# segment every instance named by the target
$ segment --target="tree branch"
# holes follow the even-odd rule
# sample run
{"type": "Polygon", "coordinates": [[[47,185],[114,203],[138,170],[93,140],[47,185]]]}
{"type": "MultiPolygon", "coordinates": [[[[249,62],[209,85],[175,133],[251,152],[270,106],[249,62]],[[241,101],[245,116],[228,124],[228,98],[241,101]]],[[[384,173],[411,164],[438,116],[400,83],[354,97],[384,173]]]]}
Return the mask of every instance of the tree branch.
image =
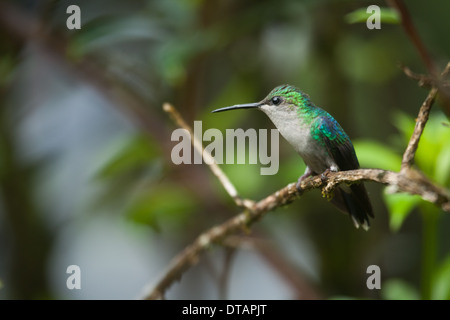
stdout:
{"type": "Polygon", "coordinates": [[[424,129],[425,125],[428,120],[429,115],[432,105],[435,100],[438,90],[436,87],[433,87],[426,98],[420,109],[418,117],[416,121],[415,127],[405,152],[403,156],[401,170],[405,170],[409,169],[413,165],[414,159],[415,154],[418,147],[419,141],[424,129]]]}
{"type": "MultiPolygon", "coordinates": [[[[220,225],[213,227],[197,237],[195,241],[174,258],[161,278],[150,291],[144,290],[143,299],[162,299],[165,292],[172,283],[180,278],[184,271],[196,264],[200,255],[213,244],[219,243],[227,236],[241,230],[245,230],[264,216],[267,212],[292,202],[300,196],[296,187],[296,183],[292,183],[254,204],[252,208],[244,211],[220,225]]],[[[419,195],[425,200],[433,203],[450,212],[450,194],[445,190],[434,185],[427,178],[415,171],[407,175],[390,171],[378,169],[360,169],[351,171],[329,172],[325,180],[320,176],[315,176],[305,180],[300,184],[303,192],[322,187],[322,193],[329,193],[341,183],[350,183],[363,180],[376,182],[392,186],[397,190],[419,195]]]]}

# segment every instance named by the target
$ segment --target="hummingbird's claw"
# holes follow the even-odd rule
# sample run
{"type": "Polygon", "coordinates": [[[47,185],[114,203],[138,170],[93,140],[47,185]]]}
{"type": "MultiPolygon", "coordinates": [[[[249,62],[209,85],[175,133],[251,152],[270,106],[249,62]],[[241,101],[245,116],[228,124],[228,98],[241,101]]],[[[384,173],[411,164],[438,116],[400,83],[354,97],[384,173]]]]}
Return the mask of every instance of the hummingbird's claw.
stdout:
{"type": "Polygon", "coordinates": [[[320,175],[322,182],[323,182],[327,181],[328,177],[326,176],[332,171],[328,168],[320,175]]]}
{"type": "Polygon", "coordinates": [[[313,175],[313,171],[307,166],[305,171],[303,175],[299,177],[298,181],[296,185],[296,188],[300,195],[301,194],[303,193],[303,188],[301,188],[301,183],[307,178],[313,175]]]}
{"type": "Polygon", "coordinates": [[[303,193],[303,188],[301,186],[301,182],[303,181],[300,177],[298,181],[296,184],[296,188],[298,193],[301,194],[303,193]]]}

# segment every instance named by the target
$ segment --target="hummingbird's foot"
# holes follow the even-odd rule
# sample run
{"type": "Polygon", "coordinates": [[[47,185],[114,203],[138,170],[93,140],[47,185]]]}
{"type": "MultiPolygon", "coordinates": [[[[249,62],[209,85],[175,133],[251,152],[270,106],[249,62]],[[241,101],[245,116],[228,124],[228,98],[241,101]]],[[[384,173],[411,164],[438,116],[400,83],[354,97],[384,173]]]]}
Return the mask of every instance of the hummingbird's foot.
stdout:
{"type": "Polygon", "coordinates": [[[320,176],[320,177],[322,181],[323,182],[327,181],[328,177],[326,176],[331,172],[333,171],[329,168],[327,168],[320,176]]]}
{"type": "Polygon", "coordinates": [[[296,187],[297,191],[301,194],[303,192],[303,188],[301,188],[301,183],[306,179],[314,174],[310,168],[308,167],[306,167],[306,169],[303,175],[299,177],[298,181],[296,185],[296,187]]]}
{"type": "Polygon", "coordinates": [[[336,185],[334,183],[330,183],[328,180],[329,177],[328,177],[331,172],[337,172],[338,170],[337,168],[332,166],[331,168],[327,168],[320,176],[322,183],[326,183],[326,185],[322,187],[322,196],[328,200],[330,201],[334,196],[334,189],[336,185]]]}
{"type": "Polygon", "coordinates": [[[321,175],[321,179],[323,183],[324,182],[328,179],[328,174],[331,172],[338,172],[339,170],[337,166],[333,165],[331,167],[326,169],[321,175]]]}
{"type": "Polygon", "coordinates": [[[301,195],[303,193],[303,189],[301,187],[301,181],[299,177],[297,184],[296,185],[297,192],[301,195]]]}

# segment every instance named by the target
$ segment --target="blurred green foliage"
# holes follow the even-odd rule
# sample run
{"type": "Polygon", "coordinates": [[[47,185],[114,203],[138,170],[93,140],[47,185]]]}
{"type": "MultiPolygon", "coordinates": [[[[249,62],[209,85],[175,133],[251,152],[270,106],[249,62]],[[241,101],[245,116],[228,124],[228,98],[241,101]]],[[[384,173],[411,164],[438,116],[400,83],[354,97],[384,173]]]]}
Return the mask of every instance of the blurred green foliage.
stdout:
{"type": "MultiPolygon", "coordinates": [[[[426,129],[421,137],[419,147],[416,153],[415,162],[419,169],[440,186],[450,187],[450,143],[450,131],[447,118],[440,112],[435,112],[430,117],[427,124],[426,129]]],[[[361,165],[366,167],[397,171],[400,169],[401,161],[401,155],[392,148],[374,141],[356,141],[355,145],[361,165]]],[[[384,198],[390,214],[390,226],[394,231],[398,231],[404,220],[423,200],[419,197],[414,195],[389,192],[389,187],[384,191],[384,198]]],[[[402,113],[396,113],[393,121],[400,134],[394,138],[396,142],[406,146],[411,136],[414,129],[415,123],[414,119],[402,113]]]]}
{"type": "MultiPolygon", "coordinates": [[[[431,205],[419,196],[402,193],[397,193],[389,187],[384,190],[383,195],[390,217],[390,226],[393,231],[398,232],[407,217],[412,213],[414,209],[418,208],[423,218],[424,227],[422,251],[422,292],[421,297],[425,299],[448,299],[450,270],[448,266],[449,254],[441,266],[436,266],[438,246],[437,237],[437,225],[439,217],[442,213],[439,209],[431,205]]],[[[428,120],[426,128],[421,137],[418,149],[415,156],[415,162],[418,168],[439,185],[450,188],[450,129],[448,120],[442,112],[434,112],[428,120]]],[[[401,156],[397,155],[394,149],[373,141],[362,141],[355,144],[361,164],[366,166],[398,171],[401,163],[401,156]]],[[[417,299],[420,295],[408,284],[401,280],[393,279],[384,284],[382,294],[385,299],[417,299]]],[[[413,132],[415,125],[414,119],[402,113],[396,112],[394,118],[394,123],[400,133],[393,139],[396,143],[406,146],[413,132]]]]}
{"type": "MultiPolygon", "coordinates": [[[[50,259],[43,254],[25,264],[19,258],[37,251],[19,240],[27,236],[33,244],[45,234],[55,242],[64,228],[44,228],[31,213],[41,208],[67,208],[56,204],[54,199],[73,199],[74,189],[93,189],[93,205],[83,206],[91,215],[72,214],[67,223],[88,218],[99,212],[114,212],[163,239],[168,252],[176,252],[204,230],[224,221],[239,211],[217,180],[204,165],[173,165],[169,152],[176,142],[169,140],[174,127],[161,107],[164,102],[172,102],[190,125],[195,120],[203,120],[203,129],[273,128],[268,119],[256,110],[211,114],[212,109],[234,104],[259,101],[274,87],[283,83],[293,84],[309,94],[312,101],[332,114],[353,140],[362,167],[399,171],[402,154],[410,136],[424,92],[397,67],[400,62],[418,73],[425,70],[419,55],[399,24],[398,16],[381,1],[287,0],[276,1],[138,0],[78,0],[82,13],[82,30],[68,30],[65,26],[67,1],[37,1],[11,1],[7,2],[41,22],[44,30],[25,37],[12,28],[0,28],[1,144],[1,175],[19,181],[36,180],[13,189],[6,179],[2,179],[2,215],[0,233],[5,237],[1,258],[17,275],[15,282],[8,284],[9,296],[23,297],[50,296],[46,268],[50,259]],[[105,150],[102,140],[95,149],[80,153],[85,157],[92,157],[85,171],[95,171],[87,186],[68,181],[55,195],[39,198],[47,181],[57,180],[52,161],[80,161],[47,149],[46,142],[61,139],[60,144],[66,144],[64,132],[53,132],[36,143],[19,141],[27,132],[28,118],[33,116],[32,110],[53,106],[51,114],[56,114],[76,90],[79,85],[100,93],[123,112],[120,116],[136,124],[133,132],[105,139],[110,143],[105,150]],[[372,3],[381,6],[381,30],[368,30],[364,23],[369,15],[364,8],[372,3]],[[26,210],[7,206],[13,199],[26,199],[26,210]],[[104,154],[109,156],[101,168],[95,167],[93,159],[104,154]],[[42,158],[29,160],[27,151],[41,149],[42,158]],[[19,152],[7,147],[20,142],[19,152]],[[31,275],[41,281],[29,281],[25,275],[31,275]],[[10,176],[4,173],[11,168],[16,169],[10,176]],[[32,275],[30,268],[40,271],[32,275]]],[[[320,196],[320,191],[305,194],[299,200],[268,216],[253,227],[253,234],[273,241],[277,257],[268,265],[285,280],[286,265],[301,275],[305,265],[315,272],[305,273],[320,297],[370,298],[393,299],[450,299],[449,236],[440,230],[450,226],[448,217],[418,197],[390,192],[381,186],[367,183],[376,217],[369,233],[355,230],[351,222],[320,196]],[[380,265],[383,280],[381,291],[370,291],[365,287],[366,267],[372,264],[380,265]],[[309,252],[302,247],[306,238],[310,244],[309,252]]],[[[228,164],[221,166],[243,197],[258,200],[295,181],[306,168],[299,156],[281,138],[279,173],[273,176],[260,176],[260,165],[228,164]]],[[[419,145],[415,163],[429,178],[447,189],[450,185],[450,130],[437,102],[419,145]]],[[[450,1],[406,1],[413,21],[439,67],[445,65],[450,55],[448,16],[450,1]]],[[[91,139],[72,138],[80,148],[105,135],[107,125],[96,127],[91,139]]],[[[54,121],[66,127],[73,121],[72,114],[62,114],[54,121]]],[[[289,278],[288,286],[296,295],[306,291],[289,278]]],[[[20,26],[28,26],[19,16],[12,15],[20,26]]],[[[39,127],[60,128],[44,121],[39,127]]],[[[251,267],[253,275],[262,272],[256,265],[251,267]]],[[[84,123],[77,128],[80,133],[85,131],[84,123]]],[[[54,243],[43,243],[49,251],[54,243]]],[[[8,283],[1,269],[0,278],[8,283]]],[[[101,123],[103,109],[96,120],[101,123]]],[[[193,282],[201,288],[197,277],[193,282]]]]}
{"type": "Polygon", "coordinates": [[[198,204],[193,195],[189,190],[180,186],[173,182],[162,180],[164,174],[160,157],[160,148],[147,136],[137,135],[116,143],[116,153],[102,166],[97,175],[97,179],[103,186],[103,196],[99,197],[98,205],[110,207],[119,205],[124,214],[134,222],[150,226],[156,230],[160,231],[160,224],[172,224],[179,227],[185,224],[190,215],[198,204]]]}
{"type": "Polygon", "coordinates": [[[450,255],[441,264],[439,268],[436,270],[435,275],[433,281],[433,288],[431,296],[432,299],[443,300],[450,300],[450,255]]]}
{"type": "Polygon", "coordinates": [[[408,283],[402,280],[396,279],[391,279],[383,282],[381,294],[383,299],[390,300],[419,300],[420,296],[416,289],[408,283]]]}

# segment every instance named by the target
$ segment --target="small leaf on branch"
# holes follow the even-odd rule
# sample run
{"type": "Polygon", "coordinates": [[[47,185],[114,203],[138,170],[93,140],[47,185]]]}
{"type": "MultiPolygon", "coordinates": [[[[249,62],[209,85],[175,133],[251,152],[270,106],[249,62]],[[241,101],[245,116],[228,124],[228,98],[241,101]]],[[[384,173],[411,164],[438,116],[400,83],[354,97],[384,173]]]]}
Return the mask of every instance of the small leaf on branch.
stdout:
{"type": "MultiPolygon", "coordinates": [[[[359,23],[365,23],[372,14],[367,12],[367,8],[361,8],[349,13],[344,17],[346,22],[350,24],[359,23]]],[[[393,9],[389,8],[380,8],[380,22],[390,24],[400,24],[400,17],[397,11],[393,9]]]]}

